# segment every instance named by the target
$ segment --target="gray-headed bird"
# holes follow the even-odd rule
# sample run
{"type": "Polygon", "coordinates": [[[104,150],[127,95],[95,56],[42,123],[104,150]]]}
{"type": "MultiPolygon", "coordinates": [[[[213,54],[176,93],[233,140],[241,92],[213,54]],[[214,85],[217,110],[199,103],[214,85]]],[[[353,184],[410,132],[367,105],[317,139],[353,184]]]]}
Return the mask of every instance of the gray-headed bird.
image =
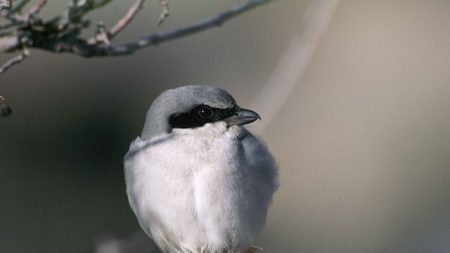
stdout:
{"type": "Polygon", "coordinates": [[[224,90],[209,86],[191,85],[168,90],[164,92],[153,102],[148,111],[142,134],[132,142],[124,161],[127,192],[130,205],[143,229],[165,253],[241,253],[254,252],[257,248],[253,246],[256,235],[264,226],[270,201],[278,186],[277,179],[277,167],[273,157],[264,144],[242,126],[260,118],[256,112],[239,107],[232,96],[224,90]]]}

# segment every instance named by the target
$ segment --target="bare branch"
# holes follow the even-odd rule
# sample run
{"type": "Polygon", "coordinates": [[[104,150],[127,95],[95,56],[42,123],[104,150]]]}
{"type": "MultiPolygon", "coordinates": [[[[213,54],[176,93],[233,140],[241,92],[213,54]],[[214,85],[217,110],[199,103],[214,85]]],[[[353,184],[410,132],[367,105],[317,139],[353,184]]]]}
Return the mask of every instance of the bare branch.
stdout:
{"type": "Polygon", "coordinates": [[[143,37],[136,41],[126,43],[118,46],[100,47],[91,46],[91,47],[81,44],[77,46],[77,51],[71,53],[78,53],[83,52],[87,54],[79,54],[84,57],[105,56],[115,56],[131,54],[140,49],[150,46],[177,39],[197,33],[205,30],[223,25],[227,21],[257,7],[270,2],[272,0],[250,0],[245,3],[235,6],[228,10],[210,18],[184,27],[169,31],[155,33],[143,37]]]}
{"type": "MultiPolygon", "coordinates": [[[[235,6],[217,15],[204,20],[177,29],[150,34],[136,40],[119,45],[112,45],[110,40],[123,30],[137,14],[142,7],[144,0],[136,0],[125,15],[108,31],[99,23],[96,37],[89,39],[81,38],[80,35],[83,29],[87,28],[90,22],[84,19],[84,15],[93,10],[104,6],[113,0],[73,0],[67,11],[62,15],[46,21],[36,16],[45,4],[47,0],[41,0],[24,15],[8,14],[4,17],[9,20],[11,24],[7,27],[18,26],[13,33],[0,35],[0,50],[3,51],[13,52],[22,48],[18,41],[25,41],[24,46],[31,48],[36,48],[55,53],[70,53],[84,57],[101,57],[127,55],[144,48],[191,35],[219,26],[231,19],[255,8],[270,2],[272,0],[248,0],[244,3],[235,6]],[[19,15],[20,20],[16,19],[19,15]]],[[[167,0],[160,0],[163,8],[167,8],[167,0]]]]}
{"type": "MultiPolygon", "coordinates": [[[[24,14],[20,14],[22,10],[31,0],[17,0],[11,10],[0,12],[0,18],[6,19],[7,23],[0,26],[0,40],[0,52],[13,52],[23,50],[20,54],[9,60],[0,68],[0,75],[12,67],[22,62],[29,55],[28,48],[35,48],[55,53],[71,53],[83,57],[100,57],[128,55],[143,48],[195,34],[221,25],[231,19],[255,8],[270,2],[272,0],[248,0],[242,4],[234,6],[230,9],[204,20],[177,29],[150,34],[134,41],[118,45],[112,45],[111,40],[126,28],[142,7],[145,0],[136,0],[125,15],[114,24],[108,31],[102,22],[97,23],[97,35],[89,39],[81,37],[81,32],[89,26],[90,21],[85,19],[86,14],[113,1],[111,0],[72,0],[67,10],[62,14],[48,20],[38,17],[39,13],[46,4],[48,0],[39,0],[24,14]]],[[[158,23],[160,24],[169,16],[168,0],[159,0],[162,10],[158,23]]]]}

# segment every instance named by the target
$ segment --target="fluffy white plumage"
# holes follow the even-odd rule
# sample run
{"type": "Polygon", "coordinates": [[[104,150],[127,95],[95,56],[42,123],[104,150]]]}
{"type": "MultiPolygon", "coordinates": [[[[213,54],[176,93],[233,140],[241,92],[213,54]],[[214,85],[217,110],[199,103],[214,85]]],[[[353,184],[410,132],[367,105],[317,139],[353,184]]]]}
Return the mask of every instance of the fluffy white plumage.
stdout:
{"type": "Polygon", "coordinates": [[[147,139],[138,138],[131,143],[129,151],[125,159],[125,171],[127,190],[130,205],[143,229],[164,252],[201,253],[245,253],[251,247],[258,232],[263,228],[271,198],[277,187],[276,177],[277,173],[274,159],[265,146],[247,130],[239,125],[229,125],[222,120],[194,128],[175,128],[147,139]]]}

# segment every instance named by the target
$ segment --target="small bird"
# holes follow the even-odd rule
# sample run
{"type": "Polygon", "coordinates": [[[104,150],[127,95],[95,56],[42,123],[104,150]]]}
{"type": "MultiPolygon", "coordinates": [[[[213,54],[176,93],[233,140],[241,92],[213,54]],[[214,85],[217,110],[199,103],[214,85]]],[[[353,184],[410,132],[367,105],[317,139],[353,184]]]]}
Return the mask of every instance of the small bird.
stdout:
{"type": "Polygon", "coordinates": [[[148,111],[142,134],[132,142],[124,160],[126,186],[129,203],[142,228],[164,253],[240,253],[255,252],[258,248],[253,245],[256,235],[264,226],[269,205],[273,195],[278,187],[276,162],[264,144],[242,126],[261,118],[256,112],[239,107],[232,96],[224,90],[215,87],[199,85],[189,85],[165,91],[155,99],[148,111]]]}

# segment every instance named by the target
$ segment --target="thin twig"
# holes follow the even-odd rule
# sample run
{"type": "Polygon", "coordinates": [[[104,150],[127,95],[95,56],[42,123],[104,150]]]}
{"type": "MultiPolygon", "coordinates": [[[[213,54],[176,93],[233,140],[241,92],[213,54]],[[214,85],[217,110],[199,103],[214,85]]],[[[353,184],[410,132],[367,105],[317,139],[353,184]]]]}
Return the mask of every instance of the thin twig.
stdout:
{"type": "Polygon", "coordinates": [[[0,68],[0,74],[2,74],[15,65],[19,64],[29,56],[29,52],[28,49],[24,48],[22,52],[18,55],[9,60],[4,64],[0,68]]]}
{"type": "Polygon", "coordinates": [[[170,14],[168,4],[168,0],[159,0],[161,8],[162,8],[160,16],[157,23],[159,25],[161,25],[170,14]]]}
{"type": "MultiPolygon", "coordinates": [[[[85,14],[109,4],[113,0],[72,0],[67,10],[61,15],[46,20],[37,16],[48,0],[39,0],[24,14],[20,14],[22,10],[31,0],[18,0],[11,10],[0,12],[0,18],[6,19],[9,23],[0,26],[0,30],[8,31],[0,33],[0,52],[11,52],[22,50],[20,54],[9,60],[0,67],[0,74],[25,60],[29,54],[27,47],[36,48],[55,53],[70,53],[84,57],[101,57],[127,55],[144,48],[191,35],[219,26],[231,19],[255,8],[270,2],[272,0],[249,0],[217,15],[196,23],[172,30],[150,34],[134,41],[115,46],[111,44],[111,40],[125,28],[137,14],[145,0],[136,0],[125,15],[110,29],[106,30],[104,25],[100,22],[97,27],[97,36],[87,39],[81,37],[82,31],[89,26],[90,21],[85,19],[85,14]],[[7,30],[13,28],[11,32],[7,30]]],[[[168,5],[168,0],[159,0],[162,10],[158,23],[161,24],[169,14],[168,5]]]]}
{"type": "Polygon", "coordinates": [[[136,0],[134,4],[130,7],[126,15],[122,18],[108,31],[108,35],[109,39],[113,38],[125,28],[136,15],[142,7],[145,1],[146,0],[136,0]]]}
{"type": "MultiPolygon", "coordinates": [[[[97,35],[94,39],[85,39],[80,37],[81,31],[88,26],[89,21],[83,19],[84,15],[93,10],[107,4],[113,0],[96,0],[75,1],[62,16],[58,16],[47,21],[38,18],[31,17],[40,10],[45,3],[45,0],[40,0],[39,4],[34,8],[30,8],[29,15],[25,14],[26,19],[21,26],[23,28],[17,30],[15,42],[24,38],[30,48],[38,48],[47,51],[57,53],[70,53],[84,57],[103,57],[128,55],[144,48],[195,34],[222,25],[227,21],[231,19],[255,8],[271,2],[271,0],[248,0],[244,3],[235,6],[215,16],[206,19],[177,29],[150,34],[134,41],[118,45],[112,45],[109,39],[115,36],[126,27],[142,6],[143,0],[137,0],[130,8],[126,15],[121,19],[107,33],[103,27],[99,25],[97,35]]],[[[14,42],[8,37],[0,36],[0,48],[4,51],[15,51],[21,48],[20,44],[14,42]]],[[[15,15],[10,15],[7,17],[12,22],[15,15]]]]}
{"type": "MultiPolygon", "coordinates": [[[[91,52],[86,55],[81,55],[85,57],[102,56],[115,56],[131,54],[140,49],[150,46],[192,35],[212,28],[221,26],[227,21],[257,7],[270,2],[272,0],[250,0],[245,3],[235,6],[228,10],[207,19],[184,27],[169,31],[159,32],[145,36],[138,40],[120,45],[116,46],[90,48],[91,52]]],[[[80,51],[84,48],[78,48],[80,51]]]]}
{"type": "Polygon", "coordinates": [[[105,36],[108,41],[112,39],[122,31],[131,21],[137,14],[142,7],[145,1],[146,0],[136,0],[135,2],[129,9],[125,16],[124,16],[114,25],[105,33],[107,34],[98,34],[94,37],[88,40],[88,43],[94,43],[98,40],[98,36],[104,37],[105,36]]]}

